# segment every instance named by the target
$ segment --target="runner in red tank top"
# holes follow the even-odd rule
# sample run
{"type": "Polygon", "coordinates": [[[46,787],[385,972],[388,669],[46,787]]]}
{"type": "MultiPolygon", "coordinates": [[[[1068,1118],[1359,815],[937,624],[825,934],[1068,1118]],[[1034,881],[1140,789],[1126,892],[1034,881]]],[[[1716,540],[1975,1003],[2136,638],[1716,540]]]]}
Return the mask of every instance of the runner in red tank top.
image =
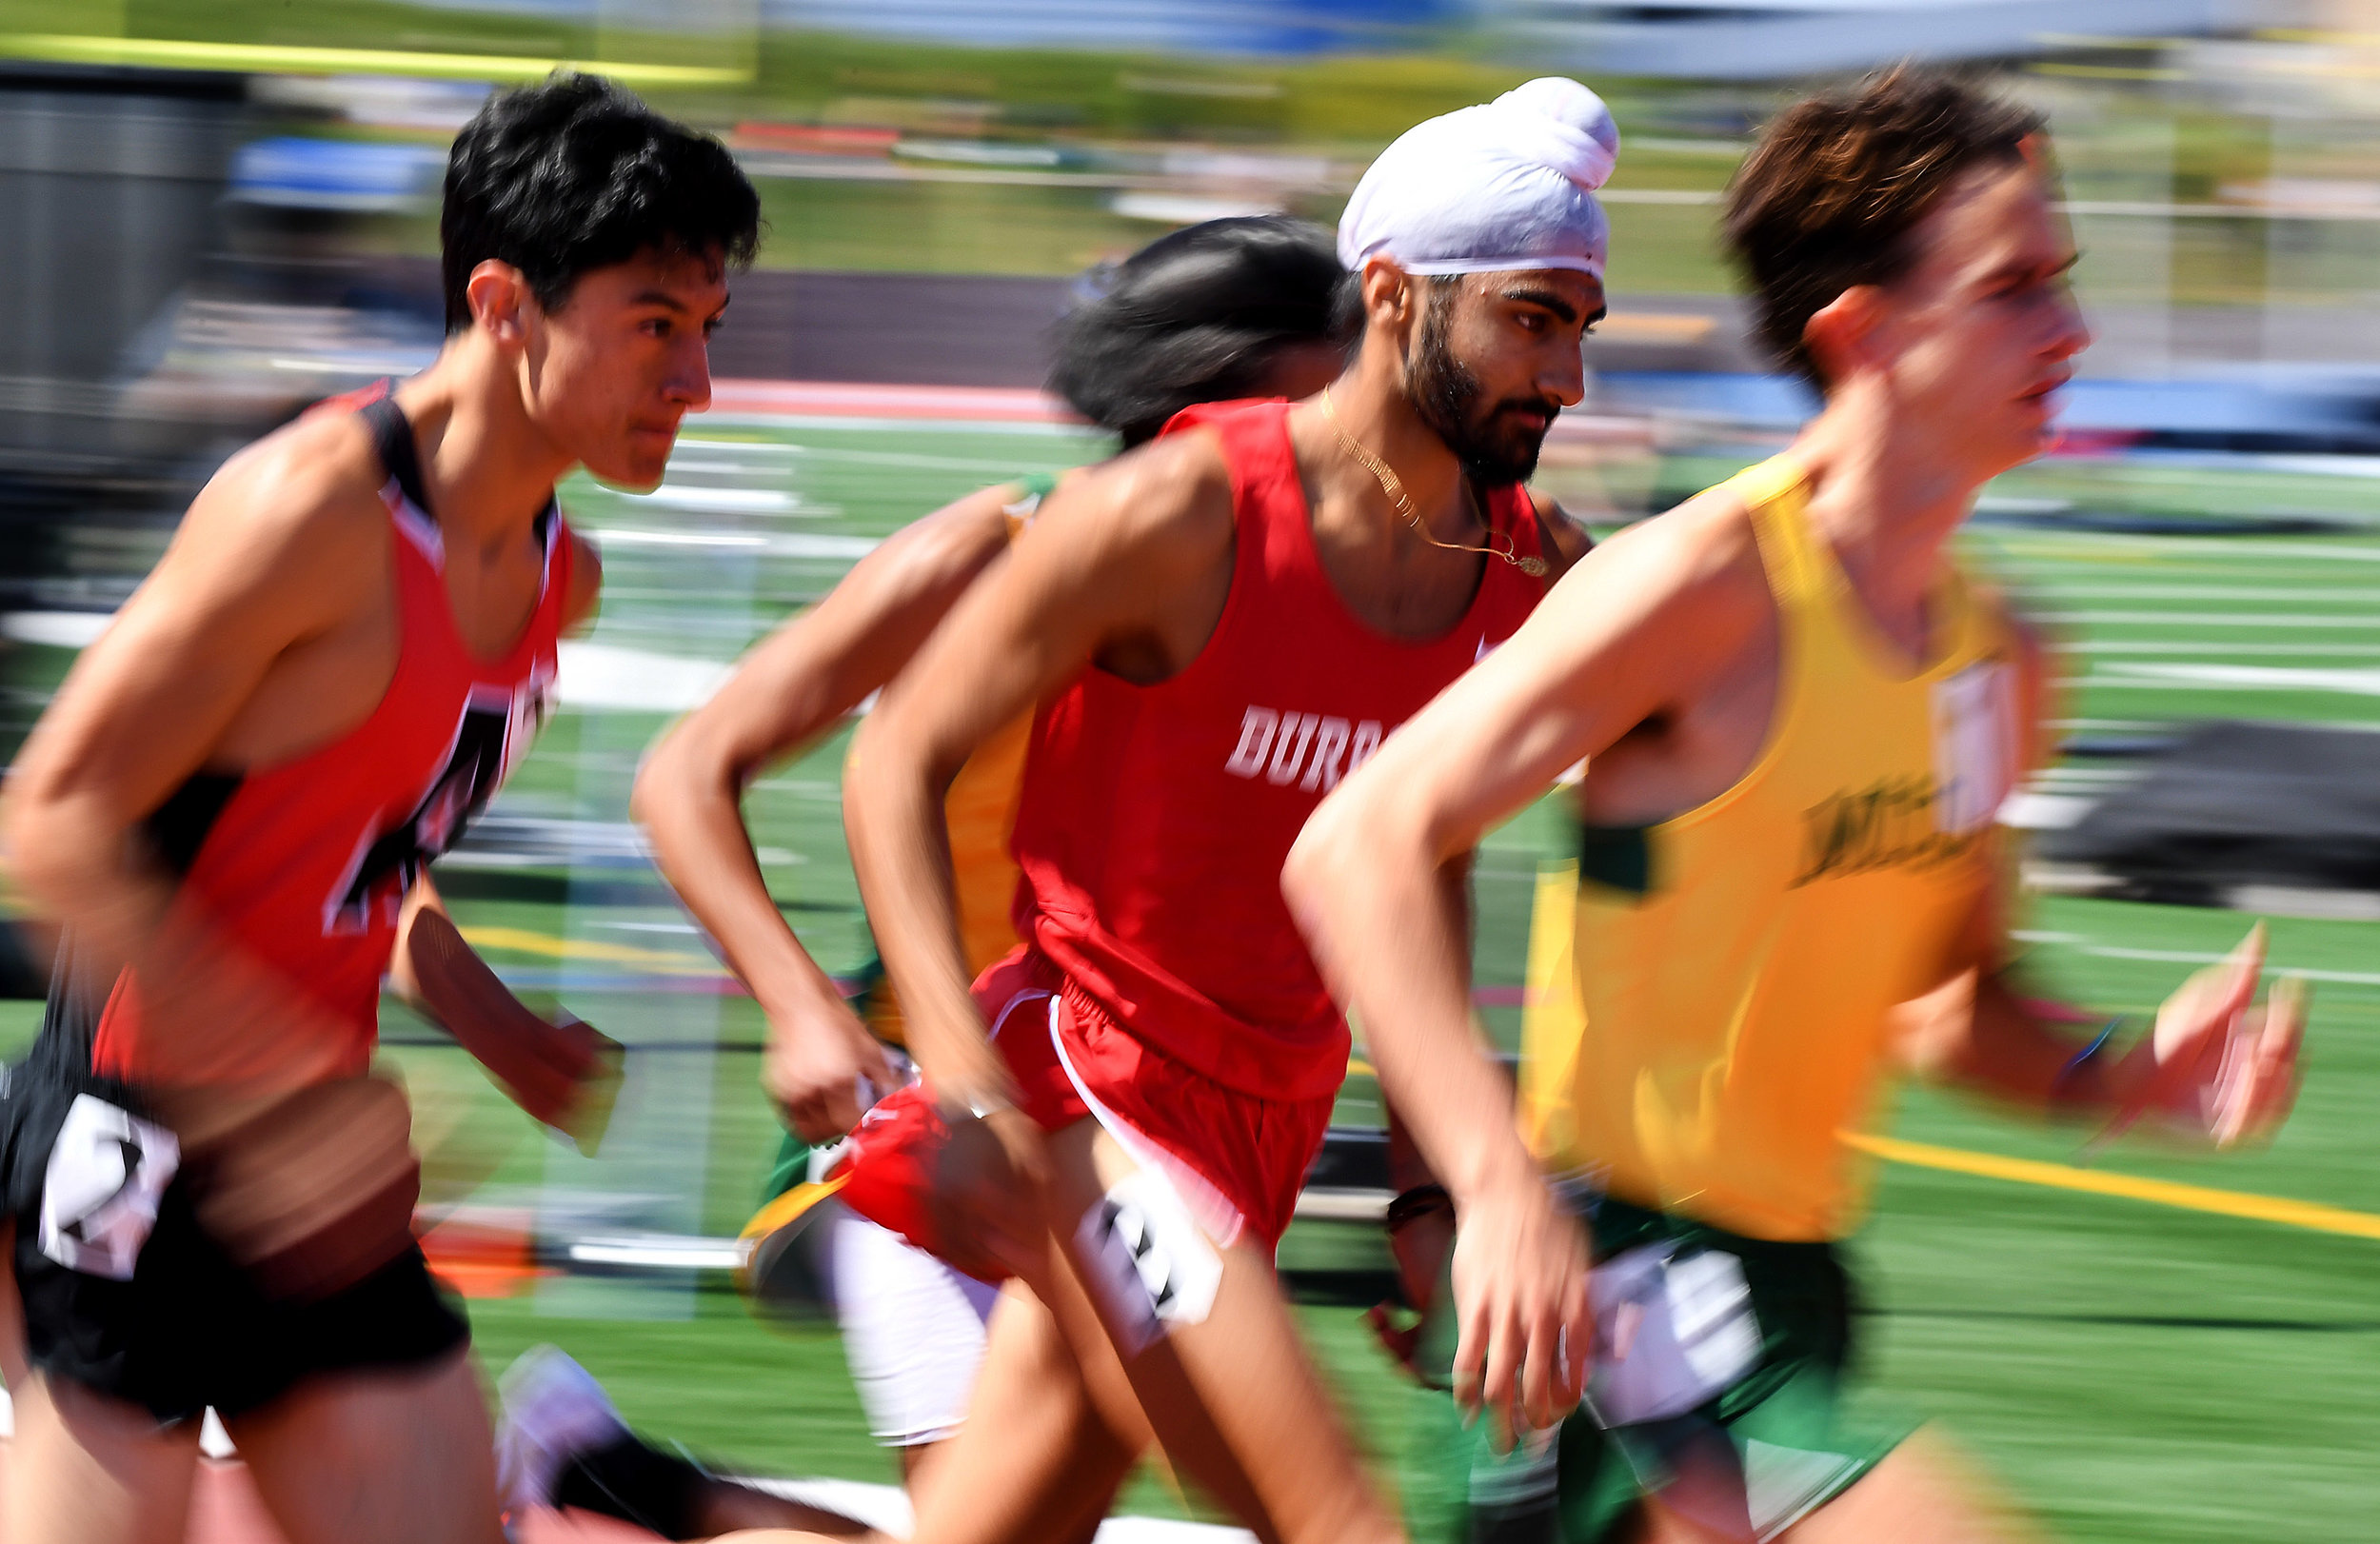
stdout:
{"type": "MultiPolygon", "coordinates": [[[[387,478],[378,493],[389,522],[400,652],[385,693],[362,723],[310,750],[257,769],[195,771],[144,822],[150,841],[178,883],[177,905],[204,916],[216,936],[288,980],[327,1011],[305,1027],[327,1063],[342,1076],[364,1073],[374,1046],[381,978],[387,968],[401,912],[429,860],[449,846],[522,756],[552,705],[562,626],[588,609],[594,586],[573,587],[586,559],[551,500],[531,525],[538,564],[532,611],[513,643],[483,659],[461,631],[447,599],[445,543],[424,486],[410,423],[385,385],[314,410],[357,415],[387,478]]],[[[61,994],[51,1028],[88,1041],[90,1069],[131,1083],[171,1079],[176,1047],[161,1043],[135,976],[122,975],[91,1024],[71,1021],[85,1000],[61,994]]],[[[226,1046],[225,1079],[270,1078],[290,1054],[287,1042],[226,1046]]]]}
{"type": "MultiPolygon", "coordinates": [[[[1349,1033],[1291,920],[1277,881],[1286,854],[1314,806],[1396,726],[1525,620],[1545,584],[1511,563],[1485,562],[1469,605],[1433,639],[1403,640],[1356,618],[1322,567],[1291,435],[1291,404],[1270,403],[1187,411],[1168,432],[1212,431],[1230,477],[1235,534],[1229,595],[1205,646],[1175,676],[1142,686],[1097,669],[1084,672],[1038,714],[1014,843],[1024,875],[1017,913],[1028,948],[1010,974],[1058,991],[1061,1059],[1047,1069],[1046,1102],[1030,1106],[1046,1128],[1089,1112],[1087,1089],[1164,1154],[1201,1225],[1227,1245],[1248,1225],[1267,1248],[1279,1241],[1348,1063],[1349,1033]],[[1200,1135],[1223,1112],[1182,1104],[1207,1084],[1296,1114],[1253,1127],[1245,1143],[1200,1135]]],[[[1490,541],[1525,560],[1540,555],[1540,525],[1526,494],[1513,485],[1481,491],[1490,541]]]]}
{"type": "Polygon", "coordinates": [[[756,238],[757,199],[724,149],[588,76],[561,77],[492,99],[455,144],[442,221],[450,337],[431,367],[394,389],[330,405],[232,458],[201,493],[156,569],[81,660],[30,740],[10,784],[7,837],[24,888],[66,926],[43,1037],[5,1089],[6,1195],[31,1373],[10,1369],[16,1427],[1,1533],[14,1542],[181,1538],[204,1407],[222,1415],[281,1533],[294,1544],[387,1540],[493,1544],[501,1536],[487,1427],[465,1324],[433,1288],[408,1228],[418,1183],[403,1094],[368,1074],[382,976],[487,1064],[534,1117],[579,1124],[605,1059],[585,1024],[547,1024],[509,996],[445,918],[425,870],[486,802],[545,717],[557,677],[559,633],[592,611],[599,564],[560,518],[552,488],[575,464],[629,486],[659,482],[683,414],[707,402],[706,335],[756,238]]]}
{"type": "MultiPolygon", "coordinates": [[[[1584,540],[1550,529],[1517,490],[1555,415],[1582,392],[1579,331],[1602,312],[1600,221],[1576,252],[1512,261],[1503,218],[1478,220],[1468,181],[1409,185],[1461,251],[1414,268],[1367,254],[1350,287],[1366,323],[1359,355],[1333,387],[1307,403],[1195,411],[1160,441],[1069,485],[896,683],[860,735],[845,785],[847,824],[865,899],[928,1081],[877,1107],[855,1134],[843,1199],[970,1271],[1021,1278],[996,1313],[973,1412],[919,1505],[916,1540],[1033,1539],[1121,1479],[1151,1429],[1176,1464],[1267,1538],[1307,1541],[1397,1536],[1300,1346],[1271,1260],[1345,1067],[1347,1033],[1281,902],[1279,871],[1306,815],[1346,770],[1514,627],[1584,540]],[[1041,703],[1015,841],[1024,948],[969,987],[951,908],[942,794],[970,750],[1027,703],[1041,703]],[[1032,1504],[983,1509],[1022,1469],[1041,1481],[1032,1504]]],[[[1479,130],[1537,155],[1578,129],[1503,104],[1475,110],[1479,130]]],[[[1519,226],[1561,234],[1586,222],[1588,173],[1543,168],[1559,186],[1557,217],[1519,226]]]]}

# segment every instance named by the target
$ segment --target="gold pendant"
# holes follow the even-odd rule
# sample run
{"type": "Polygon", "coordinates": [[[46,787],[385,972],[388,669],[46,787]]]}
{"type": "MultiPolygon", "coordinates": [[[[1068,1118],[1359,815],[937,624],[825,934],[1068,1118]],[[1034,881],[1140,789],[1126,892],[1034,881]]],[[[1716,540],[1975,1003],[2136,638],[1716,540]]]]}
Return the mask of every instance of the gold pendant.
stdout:
{"type": "Polygon", "coordinates": [[[1550,565],[1544,558],[1534,554],[1517,559],[1516,565],[1521,573],[1533,578],[1543,578],[1550,570],[1550,565]]]}

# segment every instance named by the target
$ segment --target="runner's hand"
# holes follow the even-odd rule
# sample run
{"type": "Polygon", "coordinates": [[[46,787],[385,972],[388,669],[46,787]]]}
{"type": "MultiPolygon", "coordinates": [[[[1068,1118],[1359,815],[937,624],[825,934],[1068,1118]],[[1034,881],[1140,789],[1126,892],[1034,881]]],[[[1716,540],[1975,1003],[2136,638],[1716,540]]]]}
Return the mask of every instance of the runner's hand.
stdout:
{"type": "Polygon", "coordinates": [[[571,1135],[584,1151],[591,1152],[607,1123],[625,1059],[621,1046],[566,1012],[549,1020],[522,1001],[479,959],[445,914],[426,908],[416,914],[403,940],[413,983],[428,1012],[498,1082],[518,1106],[540,1122],[571,1135]]]}
{"type": "Polygon", "coordinates": [[[2165,1126],[2225,1147],[2268,1135],[2285,1119],[2293,1102],[2299,1079],[2298,1057],[2308,995],[2302,981],[2292,978],[2277,981],[2264,1004],[2253,1000],[2266,952],[2266,929],[2260,921],[2225,960],[2193,974],[2160,1008],[2154,1031],[2128,1055],[2115,1081],[2125,1091],[2104,1137],[2112,1138],[2146,1115],[2165,1126]]]}
{"type": "Polygon", "coordinates": [[[763,1089],[778,1107],[783,1122],[806,1142],[820,1146],[839,1140],[856,1125],[868,1104],[903,1081],[891,1058],[852,1010],[838,999],[804,1006],[801,1011],[770,1013],[768,1044],[762,1071],[763,1089]]]}
{"type": "Polygon", "coordinates": [[[951,1135],[940,1153],[930,1202],[942,1259],[962,1272],[987,1280],[1013,1274],[1033,1281],[1041,1278],[1047,1265],[1045,1198],[1048,1167],[1044,1136],[1032,1119],[1011,1106],[993,1109],[982,1117],[942,1104],[951,1135]]]}
{"type": "Polygon", "coordinates": [[[560,1021],[548,1021],[522,1003],[508,1011],[480,1015],[456,1015],[447,1021],[448,1032],[496,1078],[518,1106],[543,1124],[564,1129],[586,1079],[599,1076],[606,1046],[616,1056],[621,1048],[590,1026],[565,1014],[560,1021]]]}
{"type": "Polygon", "coordinates": [[[625,1076],[625,1047],[566,1012],[553,1026],[557,1042],[565,1047],[565,1055],[576,1068],[569,1091],[548,1124],[567,1135],[583,1154],[594,1157],[607,1129],[625,1076]]]}
{"type": "Polygon", "coordinates": [[[1533,1169],[1524,1174],[1459,1206],[1452,1275],[1459,1336],[1453,1367],[1454,1396],[1466,1413],[1486,1410],[1498,1451],[1509,1450],[1522,1431],[1548,1431],[1578,1404],[1593,1346],[1593,1320],[1588,1300],[1588,1245],[1579,1225],[1560,1210],[1533,1169]]]}

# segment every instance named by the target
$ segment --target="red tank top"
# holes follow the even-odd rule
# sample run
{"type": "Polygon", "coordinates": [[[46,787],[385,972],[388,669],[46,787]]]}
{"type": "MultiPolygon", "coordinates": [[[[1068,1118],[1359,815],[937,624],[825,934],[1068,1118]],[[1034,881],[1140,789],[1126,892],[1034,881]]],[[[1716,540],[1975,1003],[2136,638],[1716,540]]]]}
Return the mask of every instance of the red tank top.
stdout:
{"type": "MultiPolygon", "coordinates": [[[[498,659],[476,659],[456,627],[444,578],[442,534],[427,510],[410,427],[393,401],[383,396],[360,405],[388,475],[380,492],[390,521],[402,635],[396,671],[375,711],[357,728],[291,761],[240,774],[196,773],[147,822],[162,861],[180,877],[178,903],[203,909],[209,921],[331,1010],[346,1030],[352,1071],[366,1068],[376,1039],[379,986],[390,960],[400,905],[425,865],[457,840],[526,750],[554,701],[558,636],[569,589],[572,544],[556,505],[538,518],[545,559],[539,602],[521,638],[498,659]]],[[[129,974],[119,979],[90,1031],[93,1070],[136,1081],[147,1062],[140,992],[129,974]]]]}
{"type": "MultiPolygon", "coordinates": [[[[1318,802],[1406,719],[1519,625],[1544,591],[1544,582],[1490,559],[1463,620],[1434,641],[1403,642],[1376,631],[1351,615],[1320,564],[1286,425],[1290,405],[1279,401],[1190,408],[1166,432],[1207,426],[1220,433],[1233,488],[1236,539],[1230,592],[1214,632],[1200,654],[1173,679],[1142,687],[1092,667],[1038,712],[1013,841],[1021,871],[1017,929],[1061,970],[1069,1005],[1102,1016],[1146,1044],[1235,1090],[1283,1101],[1328,1096],[1343,1079],[1350,1038],[1280,895],[1279,876],[1289,849],[1318,802]]],[[[1508,536],[1521,556],[1539,552],[1537,521],[1525,493],[1516,486],[1488,494],[1485,510],[1498,544],[1508,536]]]]}

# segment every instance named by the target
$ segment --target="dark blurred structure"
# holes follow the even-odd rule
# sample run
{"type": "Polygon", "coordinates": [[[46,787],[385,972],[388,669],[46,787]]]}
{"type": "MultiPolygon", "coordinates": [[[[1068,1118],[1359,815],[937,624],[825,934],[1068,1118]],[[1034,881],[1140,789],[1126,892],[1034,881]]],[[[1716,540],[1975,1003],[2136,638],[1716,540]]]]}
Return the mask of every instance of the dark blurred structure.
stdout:
{"type": "Polygon", "coordinates": [[[249,122],[244,80],[228,74],[14,65],[0,69],[0,304],[8,312],[0,333],[0,600],[21,604],[34,581],[65,572],[74,522],[88,511],[139,509],[167,495],[165,467],[123,451],[117,443],[112,380],[126,347],[210,249],[229,165],[249,122]]]}
{"type": "Polygon", "coordinates": [[[2380,914],[2380,734],[2363,729],[2217,721],[2192,728],[2166,742],[2145,747],[2140,779],[2099,799],[2070,825],[2038,833],[2034,852],[2055,888],[2140,901],[2344,915],[2380,914]],[[2331,902],[2291,905],[2277,893],[2329,892],[2331,902]]]}
{"type": "MultiPolygon", "coordinates": [[[[17,63],[0,66],[0,613],[111,610],[148,570],[182,510],[225,454],[324,396],[383,376],[411,373],[435,354],[442,331],[435,274],[392,257],[388,220],[427,209],[444,156],[431,147],[292,134],[323,115],[259,99],[254,78],[241,73],[17,63]]],[[[10,667],[0,706],[0,757],[12,751],[49,684],[10,667]]]]}
{"type": "Polygon", "coordinates": [[[431,206],[445,157],[427,146],[276,134],[240,147],[222,201],[215,247],[146,324],[117,362],[118,447],[133,455],[196,458],[196,472],[320,398],[382,377],[409,375],[434,357],[444,332],[435,266],[387,256],[386,220],[431,206]]]}

